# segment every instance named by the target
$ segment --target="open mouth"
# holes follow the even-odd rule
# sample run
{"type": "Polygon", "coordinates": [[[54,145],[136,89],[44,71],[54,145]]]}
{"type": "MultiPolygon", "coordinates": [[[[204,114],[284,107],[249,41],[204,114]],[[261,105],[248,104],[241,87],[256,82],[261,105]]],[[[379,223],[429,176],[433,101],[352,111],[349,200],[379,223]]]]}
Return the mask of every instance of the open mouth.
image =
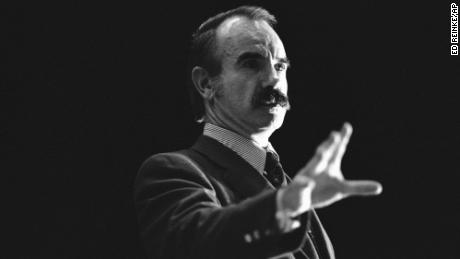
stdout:
{"type": "Polygon", "coordinates": [[[258,98],[255,98],[254,101],[255,105],[258,106],[271,109],[278,106],[283,107],[289,107],[289,103],[287,97],[288,96],[285,96],[281,93],[275,90],[267,90],[269,91],[265,91],[259,95],[258,94],[258,98]]]}
{"type": "Polygon", "coordinates": [[[275,100],[277,99],[273,98],[269,98],[271,99],[264,100],[260,103],[264,106],[269,107],[274,107],[280,104],[275,100]]]}

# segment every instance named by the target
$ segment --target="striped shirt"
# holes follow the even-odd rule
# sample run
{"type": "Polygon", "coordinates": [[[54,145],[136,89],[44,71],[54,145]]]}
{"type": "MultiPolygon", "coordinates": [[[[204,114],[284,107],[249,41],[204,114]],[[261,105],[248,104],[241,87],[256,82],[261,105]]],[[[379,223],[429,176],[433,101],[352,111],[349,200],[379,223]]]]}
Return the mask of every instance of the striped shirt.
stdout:
{"type": "Polygon", "coordinates": [[[246,138],[236,133],[231,131],[209,123],[206,123],[204,127],[203,135],[210,137],[216,140],[232,150],[238,154],[242,158],[246,161],[260,173],[264,175],[264,171],[266,156],[266,149],[276,153],[270,143],[268,143],[268,146],[264,148],[259,146],[252,140],[246,138]]]}
{"type": "MultiPolygon", "coordinates": [[[[253,141],[242,136],[234,132],[209,123],[206,123],[204,127],[203,135],[213,138],[235,152],[252,166],[261,174],[266,174],[264,170],[267,150],[268,150],[277,154],[270,143],[265,148],[258,145],[253,141]]],[[[277,207],[275,216],[280,230],[285,233],[292,231],[300,226],[300,221],[294,220],[290,217],[290,212],[283,209],[282,202],[283,188],[276,193],[276,205],[277,207]]],[[[246,234],[244,239],[249,240],[253,238],[250,234],[246,234]]]]}

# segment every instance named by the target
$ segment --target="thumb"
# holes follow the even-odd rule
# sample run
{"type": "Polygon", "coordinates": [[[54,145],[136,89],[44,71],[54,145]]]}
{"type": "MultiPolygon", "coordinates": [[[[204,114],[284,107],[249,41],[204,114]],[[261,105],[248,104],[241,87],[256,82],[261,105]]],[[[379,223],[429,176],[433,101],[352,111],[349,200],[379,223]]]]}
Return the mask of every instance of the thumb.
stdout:
{"type": "Polygon", "coordinates": [[[349,180],[344,182],[344,195],[349,196],[358,196],[356,195],[362,196],[377,195],[381,193],[383,188],[381,184],[379,182],[367,180],[355,180],[349,181],[349,180]]]}

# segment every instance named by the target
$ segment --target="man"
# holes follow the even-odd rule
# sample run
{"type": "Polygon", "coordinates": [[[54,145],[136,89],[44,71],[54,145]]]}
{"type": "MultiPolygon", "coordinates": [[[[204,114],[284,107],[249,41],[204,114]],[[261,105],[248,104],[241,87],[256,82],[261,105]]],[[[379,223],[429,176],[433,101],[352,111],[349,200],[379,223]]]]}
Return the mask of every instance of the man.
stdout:
{"type": "Polygon", "coordinates": [[[244,6],[214,16],[201,25],[192,38],[191,78],[195,89],[194,96],[201,120],[205,122],[203,134],[190,149],[152,156],[142,165],[135,183],[135,198],[141,237],[148,255],[153,258],[334,258],[333,248],[314,210],[331,204],[347,196],[378,194],[381,190],[380,184],[372,181],[345,181],[340,170],[340,162],[351,134],[351,126],[346,123],[340,132],[333,132],[330,137],[319,146],[315,155],[296,175],[291,181],[283,172],[274,149],[269,142],[270,135],[282,125],[285,114],[289,108],[286,74],[289,63],[282,42],[272,27],[276,19],[262,8],[244,6]]]}

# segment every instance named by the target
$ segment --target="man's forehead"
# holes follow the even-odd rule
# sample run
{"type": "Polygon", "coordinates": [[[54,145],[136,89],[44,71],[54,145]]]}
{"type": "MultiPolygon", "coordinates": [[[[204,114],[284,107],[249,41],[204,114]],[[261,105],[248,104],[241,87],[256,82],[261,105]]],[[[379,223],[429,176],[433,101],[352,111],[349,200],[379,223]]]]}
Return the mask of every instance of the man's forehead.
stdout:
{"type": "Polygon", "coordinates": [[[217,44],[221,47],[225,54],[237,54],[233,52],[243,51],[245,49],[257,49],[269,51],[273,54],[279,56],[279,58],[283,58],[286,56],[283,45],[279,37],[270,25],[266,22],[262,20],[251,20],[245,17],[238,16],[236,17],[232,17],[223,22],[217,29],[217,44]]]}

